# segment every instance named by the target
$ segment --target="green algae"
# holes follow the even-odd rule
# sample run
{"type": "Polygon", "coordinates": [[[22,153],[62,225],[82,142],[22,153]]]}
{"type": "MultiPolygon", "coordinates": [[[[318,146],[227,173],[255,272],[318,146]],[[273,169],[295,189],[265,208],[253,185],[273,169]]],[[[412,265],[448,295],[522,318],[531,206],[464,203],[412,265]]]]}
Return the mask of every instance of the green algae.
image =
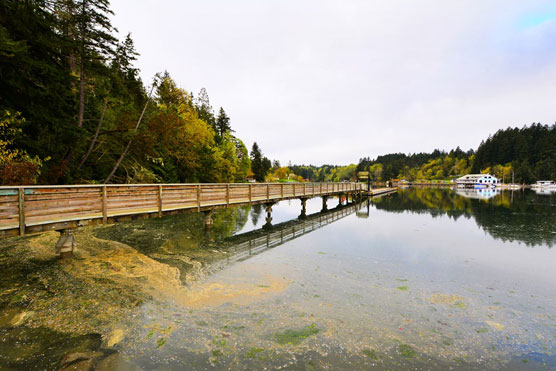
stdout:
{"type": "Polygon", "coordinates": [[[488,329],[486,328],[480,328],[475,331],[478,333],[487,333],[488,331],[488,329]]]}
{"type": "Polygon", "coordinates": [[[467,304],[465,302],[461,301],[458,301],[451,305],[452,308],[459,309],[463,309],[467,308],[467,304]]]}
{"type": "Polygon", "coordinates": [[[401,355],[406,358],[414,358],[417,354],[415,350],[409,345],[405,344],[400,344],[398,348],[398,350],[401,355]]]}
{"type": "Polygon", "coordinates": [[[266,358],[260,353],[263,353],[265,350],[262,348],[250,348],[248,352],[246,353],[246,357],[250,359],[258,359],[263,360],[266,358]]]}
{"type": "Polygon", "coordinates": [[[317,334],[320,330],[313,322],[312,324],[299,329],[288,329],[282,332],[276,333],[274,335],[274,340],[281,345],[298,345],[304,340],[309,337],[317,334]]]}
{"type": "Polygon", "coordinates": [[[399,290],[402,291],[408,291],[409,287],[407,286],[400,286],[396,288],[399,290]]]}
{"type": "Polygon", "coordinates": [[[370,349],[363,349],[362,352],[365,355],[370,358],[374,360],[378,360],[378,356],[377,356],[375,351],[370,349]]]}

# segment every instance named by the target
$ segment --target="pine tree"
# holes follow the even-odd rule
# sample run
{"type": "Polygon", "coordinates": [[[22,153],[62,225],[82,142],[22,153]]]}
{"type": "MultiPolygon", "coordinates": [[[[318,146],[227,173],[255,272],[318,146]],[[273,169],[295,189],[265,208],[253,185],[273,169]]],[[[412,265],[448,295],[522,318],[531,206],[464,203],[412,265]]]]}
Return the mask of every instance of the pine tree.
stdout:
{"type": "Polygon", "coordinates": [[[221,106],[218,116],[216,120],[216,131],[219,137],[222,138],[226,133],[233,132],[230,125],[230,119],[227,115],[222,107],[221,106]]]}
{"type": "Polygon", "coordinates": [[[217,131],[216,124],[216,120],[214,114],[212,106],[211,107],[208,94],[205,88],[202,88],[197,96],[195,104],[199,118],[213,128],[216,133],[217,131]]]}
{"type": "Polygon", "coordinates": [[[259,182],[263,182],[266,174],[264,170],[263,163],[263,156],[258,144],[254,141],[251,152],[250,156],[251,160],[251,168],[254,175],[255,180],[259,182]]]}

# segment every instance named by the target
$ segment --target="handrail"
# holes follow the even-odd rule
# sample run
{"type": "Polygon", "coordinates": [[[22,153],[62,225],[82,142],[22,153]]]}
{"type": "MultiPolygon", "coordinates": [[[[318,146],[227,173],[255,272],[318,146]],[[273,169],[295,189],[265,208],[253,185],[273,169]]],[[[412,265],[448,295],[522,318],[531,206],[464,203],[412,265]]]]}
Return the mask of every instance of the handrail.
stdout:
{"type": "Polygon", "coordinates": [[[104,184],[0,186],[0,234],[23,234],[55,229],[70,228],[88,224],[115,222],[125,217],[150,216],[161,216],[166,213],[184,210],[201,211],[221,207],[228,207],[240,204],[275,202],[283,199],[304,198],[362,191],[365,187],[360,183],[337,182],[325,183],[301,183],[204,183],[200,184],[188,183],[156,184],[104,184]]]}

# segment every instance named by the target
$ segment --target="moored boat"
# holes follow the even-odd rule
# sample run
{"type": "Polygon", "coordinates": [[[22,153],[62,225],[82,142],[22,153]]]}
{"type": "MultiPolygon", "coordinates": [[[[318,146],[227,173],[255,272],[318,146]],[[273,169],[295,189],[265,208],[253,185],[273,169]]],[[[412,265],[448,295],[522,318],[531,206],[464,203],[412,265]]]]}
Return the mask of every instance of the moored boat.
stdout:
{"type": "Polygon", "coordinates": [[[548,180],[540,180],[542,181],[537,181],[536,183],[531,185],[531,188],[535,189],[548,190],[556,190],[556,182],[548,180]]]}

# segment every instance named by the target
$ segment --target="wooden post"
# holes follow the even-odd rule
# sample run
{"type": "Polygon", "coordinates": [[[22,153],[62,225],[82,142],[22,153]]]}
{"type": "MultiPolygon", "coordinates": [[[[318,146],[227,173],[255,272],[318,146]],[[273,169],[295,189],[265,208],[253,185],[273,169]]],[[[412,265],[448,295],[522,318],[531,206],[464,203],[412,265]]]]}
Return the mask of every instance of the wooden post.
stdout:
{"type": "Polygon", "coordinates": [[[199,213],[201,210],[201,186],[199,185],[197,185],[197,207],[199,213]]]}
{"type": "Polygon", "coordinates": [[[105,184],[102,188],[102,208],[103,220],[103,224],[107,225],[107,187],[105,184]]]}
{"type": "Polygon", "coordinates": [[[270,184],[267,183],[267,187],[266,192],[267,196],[267,200],[270,200],[270,184]]]}
{"type": "Polygon", "coordinates": [[[227,184],[226,189],[226,205],[229,206],[230,204],[230,184],[227,184]]]}
{"type": "Polygon", "coordinates": [[[296,194],[296,184],[294,183],[292,184],[293,190],[293,195],[295,198],[296,194]]]}
{"type": "Polygon", "coordinates": [[[19,234],[24,236],[25,232],[25,223],[24,202],[24,188],[18,188],[18,194],[19,214],[19,234]]]}
{"type": "Polygon", "coordinates": [[[162,185],[158,185],[158,217],[162,217],[162,185]]]}
{"type": "Polygon", "coordinates": [[[252,184],[249,184],[248,191],[248,193],[249,203],[253,202],[252,201],[252,184]]]}
{"type": "Polygon", "coordinates": [[[303,194],[305,197],[306,193],[306,183],[304,183],[304,189],[303,194]]]}
{"type": "Polygon", "coordinates": [[[284,196],[284,185],[285,184],[281,183],[281,191],[280,189],[281,193],[281,197],[283,200],[284,196]]]}
{"type": "Polygon", "coordinates": [[[320,183],[320,194],[322,195],[323,192],[322,187],[322,183],[320,183]]]}

